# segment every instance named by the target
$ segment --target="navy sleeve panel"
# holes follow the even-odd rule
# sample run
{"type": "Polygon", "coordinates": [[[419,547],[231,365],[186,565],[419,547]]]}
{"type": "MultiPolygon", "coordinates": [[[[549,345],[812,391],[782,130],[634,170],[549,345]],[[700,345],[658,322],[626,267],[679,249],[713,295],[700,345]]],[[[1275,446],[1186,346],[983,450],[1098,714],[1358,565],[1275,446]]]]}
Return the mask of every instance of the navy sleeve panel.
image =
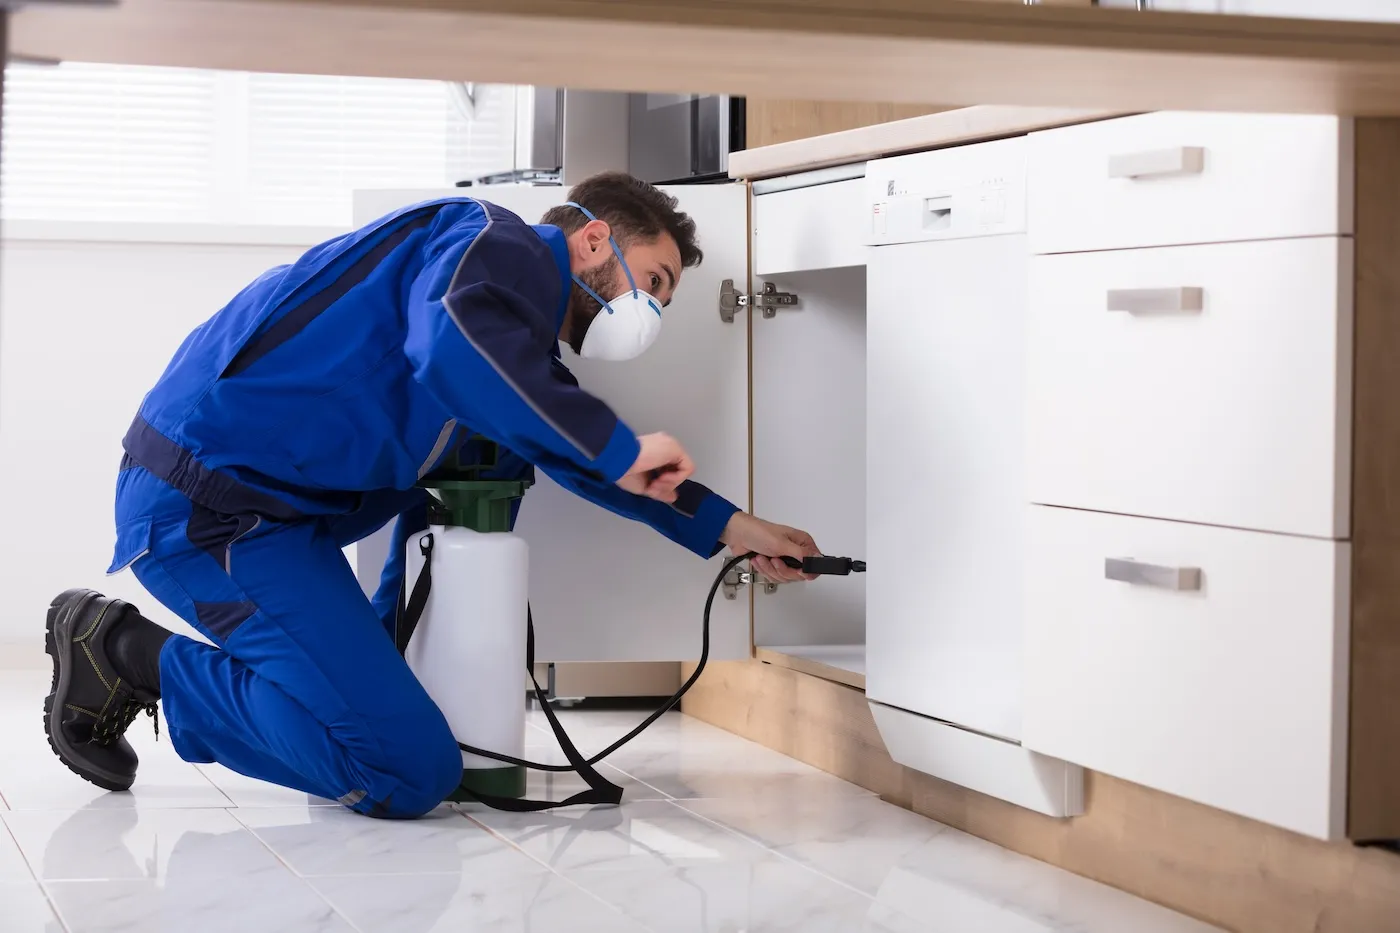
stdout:
{"type": "Polygon", "coordinates": [[[706,559],[713,557],[724,548],[719,539],[738,507],[700,484],[688,481],[678,488],[678,503],[670,505],[648,498],[631,494],[611,483],[603,483],[590,476],[558,463],[540,463],[540,468],[562,487],[621,516],[646,524],[674,542],[706,559]],[[682,511],[683,504],[694,511],[682,511]]]}
{"type": "Polygon", "coordinates": [[[509,213],[485,204],[434,237],[426,248],[431,258],[411,288],[405,351],[415,368],[415,377],[459,421],[515,451],[530,462],[562,462],[600,475],[610,485],[625,474],[641,451],[636,435],[605,403],[559,375],[552,358],[558,341],[554,326],[562,281],[551,251],[534,230],[509,213]]]}

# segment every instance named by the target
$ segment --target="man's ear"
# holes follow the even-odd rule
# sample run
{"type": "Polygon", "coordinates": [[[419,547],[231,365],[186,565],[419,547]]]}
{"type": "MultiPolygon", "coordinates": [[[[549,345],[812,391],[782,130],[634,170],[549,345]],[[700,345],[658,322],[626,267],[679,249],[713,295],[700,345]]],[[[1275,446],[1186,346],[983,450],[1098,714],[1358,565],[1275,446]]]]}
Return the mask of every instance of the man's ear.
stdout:
{"type": "Polygon", "coordinates": [[[591,220],[582,229],[583,241],[592,253],[610,253],[609,241],[611,234],[610,226],[602,220],[591,220]]]}

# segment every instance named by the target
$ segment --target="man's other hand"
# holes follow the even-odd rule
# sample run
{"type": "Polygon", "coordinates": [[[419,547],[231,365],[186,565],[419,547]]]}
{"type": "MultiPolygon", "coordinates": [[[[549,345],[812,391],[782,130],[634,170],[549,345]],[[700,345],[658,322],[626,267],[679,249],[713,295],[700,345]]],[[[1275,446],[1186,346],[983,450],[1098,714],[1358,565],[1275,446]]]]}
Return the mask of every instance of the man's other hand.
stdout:
{"type": "Polygon", "coordinates": [[[741,512],[733,515],[720,540],[736,555],[754,552],[759,555],[752,562],[754,570],[776,583],[787,583],[817,579],[785,565],[780,558],[791,557],[799,560],[807,556],[819,556],[821,552],[810,535],[797,529],[772,523],[741,512]]]}
{"type": "Polygon", "coordinates": [[[675,503],[677,487],[694,473],[694,463],[686,452],[675,439],[666,434],[656,433],[639,437],[642,452],[627,473],[616,482],[618,486],[631,493],[648,497],[667,503],[675,503]]]}

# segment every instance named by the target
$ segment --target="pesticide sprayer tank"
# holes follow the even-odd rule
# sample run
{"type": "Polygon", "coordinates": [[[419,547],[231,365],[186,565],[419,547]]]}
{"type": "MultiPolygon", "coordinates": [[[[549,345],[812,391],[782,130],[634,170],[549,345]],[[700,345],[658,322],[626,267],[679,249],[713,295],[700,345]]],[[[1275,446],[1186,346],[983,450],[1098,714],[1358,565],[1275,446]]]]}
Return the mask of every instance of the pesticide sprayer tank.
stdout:
{"type": "MultiPolygon", "coordinates": [[[[476,455],[464,465],[460,453],[421,481],[436,500],[429,510],[429,530],[406,541],[406,577],[410,587],[419,579],[425,563],[424,543],[431,534],[431,587],[423,612],[404,653],[411,670],[443,713],[458,743],[516,758],[524,758],[528,613],[528,544],[510,531],[513,511],[528,485],[527,480],[482,478],[496,465],[496,446],[487,442],[470,445],[476,455]]],[[[500,797],[522,798],[526,787],[525,768],[463,752],[463,786],[450,800],[472,799],[464,790],[500,797]]]]}
{"type": "MultiPolygon", "coordinates": [[[[481,532],[459,527],[430,526],[434,538],[432,588],[420,622],[404,654],[411,669],[444,714],[455,738],[461,743],[519,758],[523,757],[526,694],[525,685],[528,584],[528,546],[522,538],[508,532],[481,532]]],[[[524,791],[524,769],[463,752],[464,786],[498,796],[520,796],[524,791]]],[[[417,536],[407,545],[407,575],[416,580],[424,561],[417,536]]]]}

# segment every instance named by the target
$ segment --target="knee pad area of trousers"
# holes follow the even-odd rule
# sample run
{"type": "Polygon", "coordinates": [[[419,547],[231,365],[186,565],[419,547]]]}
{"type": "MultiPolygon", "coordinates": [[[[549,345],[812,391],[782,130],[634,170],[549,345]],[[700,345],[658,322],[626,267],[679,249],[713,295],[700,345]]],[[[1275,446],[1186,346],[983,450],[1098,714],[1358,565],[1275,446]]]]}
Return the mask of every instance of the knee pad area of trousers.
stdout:
{"type": "Polygon", "coordinates": [[[399,787],[383,801],[364,800],[350,808],[373,817],[391,819],[413,819],[428,814],[458,788],[462,777],[462,757],[455,740],[449,730],[440,735],[422,736],[420,745],[405,753],[393,764],[400,781],[399,787]]]}

